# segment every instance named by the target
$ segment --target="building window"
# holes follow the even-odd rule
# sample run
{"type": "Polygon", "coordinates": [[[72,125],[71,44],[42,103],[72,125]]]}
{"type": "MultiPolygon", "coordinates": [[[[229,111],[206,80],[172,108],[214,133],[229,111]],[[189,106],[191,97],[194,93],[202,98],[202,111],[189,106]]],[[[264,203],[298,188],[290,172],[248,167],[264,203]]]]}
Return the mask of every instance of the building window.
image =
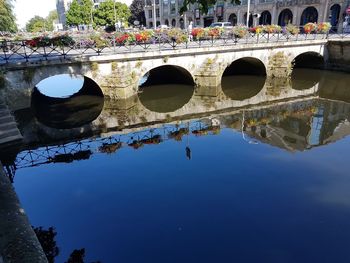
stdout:
{"type": "Polygon", "coordinates": [[[159,5],[159,0],[155,0],[155,4],[158,5],[159,5]]]}
{"type": "Polygon", "coordinates": [[[156,16],[157,18],[160,17],[160,11],[157,7],[156,12],[156,16]]]}
{"type": "Polygon", "coordinates": [[[170,5],[170,12],[171,14],[175,14],[176,13],[176,9],[175,0],[171,0],[170,5]]]}
{"type": "Polygon", "coordinates": [[[163,0],[163,4],[166,5],[168,5],[169,1],[170,0],[163,0]]]}
{"type": "Polygon", "coordinates": [[[152,10],[148,10],[148,18],[152,18],[152,10]]]}

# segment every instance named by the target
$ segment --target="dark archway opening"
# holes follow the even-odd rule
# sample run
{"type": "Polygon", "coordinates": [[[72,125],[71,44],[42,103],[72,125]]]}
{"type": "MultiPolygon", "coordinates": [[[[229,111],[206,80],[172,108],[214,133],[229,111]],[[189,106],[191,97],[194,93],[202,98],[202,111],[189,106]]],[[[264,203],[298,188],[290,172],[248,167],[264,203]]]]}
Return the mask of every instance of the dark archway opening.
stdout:
{"type": "Polygon", "coordinates": [[[253,58],[243,58],[235,61],[224,71],[222,79],[222,89],[226,96],[234,100],[244,100],[250,98],[254,96],[260,92],[264,86],[266,79],[266,69],[264,65],[260,60],[253,58]]]}
{"type": "Polygon", "coordinates": [[[318,83],[319,83],[322,77],[323,73],[322,68],[323,70],[325,64],[324,59],[321,55],[315,52],[308,52],[301,54],[295,58],[293,62],[292,83],[292,88],[298,90],[302,90],[309,89],[313,87],[318,83]]]}
{"type": "Polygon", "coordinates": [[[242,58],[235,61],[228,67],[226,69],[223,74],[223,76],[234,75],[251,75],[262,76],[266,76],[266,69],[264,65],[260,60],[255,58],[248,57],[246,58],[242,58]]]}
{"type": "Polygon", "coordinates": [[[264,11],[262,12],[260,17],[259,20],[259,24],[262,25],[270,25],[271,23],[271,14],[270,12],[266,10],[267,11],[264,11]]]}
{"type": "Polygon", "coordinates": [[[291,23],[292,23],[293,19],[293,14],[291,10],[289,9],[286,9],[282,10],[278,18],[278,25],[283,26],[285,26],[291,23]]]}
{"type": "Polygon", "coordinates": [[[341,6],[338,4],[334,4],[330,9],[330,15],[329,19],[332,27],[332,30],[337,31],[337,28],[339,21],[341,6]]]}
{"type": "Polygon", "coordinates": [[[311,22],[312,23],[317,23],[318,19],[318,12],[316,8],[314,7],[307,7],[303,12],[301,16],[300,23],[300,25],[304,25],[311,22]]]}
{"type": "Polygon", "coordinates": [[[43,81],[34,87],[31,99],[31,108],[34,115],[38,121],[49,127],[61,129],[68,129],[82,126],[89,123],[98,117],[103,108],[104,102],[104,96],[99,86],[90,78],[81,76],[81,87],[79,91],[70,96],[54,97],[42,93],[44,86],[39,84],[47,84],[54,85],[46,88],[60,88],[63,84],[68,85],[66,78],[64,82],[59,82],[59,78],[67,75],[58,75],[50,78],[57,79],[56,86],[51,82],[43,81]]]}
{"type": "Polygon", "coordinates": [[[299,55],[293,60],[292,65],[293,63],[293,68],[307,68],[320,69],[324,69],[325,63],[323,56],[318,53],[314,52],[307,52],[299,55]]]}
{"type": "Polygon", "coordinates": [[[229,17],[228,21],[231,22],[232,26],[238,25],[237,24],[237,15],[233,13],[229,16],[229,17]]]}
{"type": "Polygon", "coordinates": [[[142,104],[148,109],[155,112],[159,112],[163,113],[168,112],[172,112],[184,106],[191,98],[194,92],[194,81],[190,73],[183,68],[177,66],[165,65],[150,70],[141,80],[139,90],[140,88],[139,98],[142,104]]]}

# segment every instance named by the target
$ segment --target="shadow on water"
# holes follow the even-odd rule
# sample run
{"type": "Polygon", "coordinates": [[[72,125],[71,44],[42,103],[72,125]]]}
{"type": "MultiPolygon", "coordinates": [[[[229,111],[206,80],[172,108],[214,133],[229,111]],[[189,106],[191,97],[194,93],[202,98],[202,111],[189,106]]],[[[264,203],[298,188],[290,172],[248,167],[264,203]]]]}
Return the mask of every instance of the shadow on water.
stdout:
{"type": "Polygon", "coordinates": [[[144,76],[141,81],[139,97],[140,101],[148,110],[161,113],[172,112],[179,109],[189,102],[194,92],[194,82],[190,74],[182,68],[174,66],[163,66],[153,69],[144,76]]]}
{"type": "Polygon", "coordinates": [[[296,90],[304,90],[309,89],[313,87],[320,82],[322,77],[324,73],[324,71],[318,69],[298,68],[294,68],[292,74],[292,88],[296,90]]]}
{"type": "MultiPolygon", "coordinates": [[[[67,92],[61,93],[61,98],[59,91],[44,94],[41,92],[45,89],[42,84],[35,87],[32,93],[31,107],[34,114],[38,121],[50,127],[54,128],[67,129],[81,126],[90,122],[97,118],[103,109],[104,101],[102,92],[97,84],[92,80],[86,77],[80,79],[81,89],[73,89],[74,94],[70,96],[67,96],[67,92]]],[[[46,91],[53,88],[57,88],[62,85],[59,81],[56,85],[52,81],[46,83],[53,86],[46,87],[46,91]]],[[[72,78],[73,84],[78,85],[76,78],[72,78]]],[[[69,85],[65,74],[64,85],[69,85]]],[[[60,80],[55,75],[56,81],[60,80]]]]}
{"type": "Polygon", "coordinates": [[[224,76],[222,79],[222,89],[225,95],[231,99],[241,101],[248,99],[255,96],[261,91],[264,86],[266,77],[261,76],[239,75],[233,76],[224,76]]]}

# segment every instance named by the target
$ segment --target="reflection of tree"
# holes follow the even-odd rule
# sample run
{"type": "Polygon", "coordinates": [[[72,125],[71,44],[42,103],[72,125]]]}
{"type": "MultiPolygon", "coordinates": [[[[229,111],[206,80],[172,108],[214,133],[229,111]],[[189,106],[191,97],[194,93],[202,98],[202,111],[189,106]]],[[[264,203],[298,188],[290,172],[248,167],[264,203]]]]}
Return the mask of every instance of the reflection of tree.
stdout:
{"type": "Polygon", "coordinates": [[[188,135],[189,133],[189,129],[187,128],[181,128],[177,130],[169,133],[169,138],[172,138],[176,140],[177,141],[182,141],[183,134],[184,135],[188,135]]]}
{"type": "Polygon", "coordinates": [[[214,135],[216,135],[220,133],[220,127],[219,125],[217,126],[210,126],[202,128],[195,130],[192,131],[192,132],[195,136],[199,136],[208,135],[210,131],[214,135]]]}
{"type": "Polygon", "coordinates": [[[117,142],[115,143],[103,143],[103,145],[99,147],[99,151],[103,153],[111,154],[115,152],[122,147],[122,143],[121,142],[117,142]]]}
{"type": "Polygon", "coordinates": [[[85,160],[89,159],[92,154],[91,150],[86,150],[82,151],[79,151],[73,154],[72,153],[62,154],[56,154],[50,161],[54,162],[55,163],[63,163],[61,162],[68,163],[72,162],[75,160],[85,160]]]}
{"type": "Polygon", "coordinates": [[[59,249],[56,244],[55,237],[57,233],[53,227],[49,227],[49,228],[50,229],[46,230],[41,227],[35,227],[37,228],[33,228],[34,232],[35,232],[40,243],[48,260],[49,263],[54,263],[54,259],[59,253],[59,249]]]}

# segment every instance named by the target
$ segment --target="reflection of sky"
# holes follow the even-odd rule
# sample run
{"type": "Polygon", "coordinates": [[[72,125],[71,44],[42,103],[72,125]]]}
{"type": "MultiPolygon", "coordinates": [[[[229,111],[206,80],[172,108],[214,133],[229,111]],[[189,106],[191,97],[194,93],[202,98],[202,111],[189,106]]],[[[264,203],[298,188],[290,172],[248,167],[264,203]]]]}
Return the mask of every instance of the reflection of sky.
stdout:
{"type": "Polygon", "coordinates": [[[58,233],[56,242],[60,248],[60,256],[56,262],[63,262],[73,249],[85,247],[88,261],[99,260],[103,262],[212,262],[307,263],[350,262],[348,247],[350,240],[349,206],[344,205],[349,195],[350,184],[348,155],[350,138],[318,148],[292,154],[284,150],[264,144],[252,145],[243,140],[241,134],[230,129],[222,129],[220,134],[215,136],[184,136],[182,141],[169,140],[157,145],[146,145],[137,151],[127,146],[112,154],[94,154],[90,159],[66,164],[51,164],[17,171],[15,182],[16,190],[33,226],[55,226],[58,233]],[[186,145],[192,150],[192,159],[188,161],[184,153],[186,145]]]}
{"type": "Polygon", "coordinates": [[[84,78],[83,76],[79,76],[66,74],[63,74],[59,75],[53,76],[43,80],[36,85],[38,86],[36,86],[41,93],[45,95],[50,97],[63,98],[68,97],[78,92],[82,87],[84,82],[84,78]]]}

